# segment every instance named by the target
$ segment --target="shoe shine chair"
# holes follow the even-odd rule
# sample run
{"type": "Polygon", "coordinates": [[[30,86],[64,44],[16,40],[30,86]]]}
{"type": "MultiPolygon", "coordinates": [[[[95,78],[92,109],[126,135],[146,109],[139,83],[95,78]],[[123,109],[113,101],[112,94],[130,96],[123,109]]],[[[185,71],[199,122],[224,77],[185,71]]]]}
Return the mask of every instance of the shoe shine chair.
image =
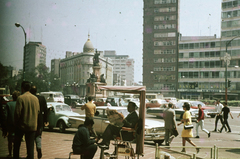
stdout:
{"type": "Polygon", "coordinates": [[[115,137],[113,145],[115,146],[113,154],[104,153],[104,150],[106,150],[106,147],[100,147],[101,149],[100,159],[105,159],[105,157],[112,159],[118,159],[118,156],[124,156],[128,159],[131,158],[135,159],[135,153],[133,148],[132,147],[132,143],[136,141],[137,137],[136,137],[139,133],[142,128],[141,127],[142,124],[140,123],[142,122],[141,119],[139,119],[135,127],[135,128],[122,127],[122,128],[120,131],[120,137],[115,137]],[[132,137],[129,137],[130,136],[132,137]]]}

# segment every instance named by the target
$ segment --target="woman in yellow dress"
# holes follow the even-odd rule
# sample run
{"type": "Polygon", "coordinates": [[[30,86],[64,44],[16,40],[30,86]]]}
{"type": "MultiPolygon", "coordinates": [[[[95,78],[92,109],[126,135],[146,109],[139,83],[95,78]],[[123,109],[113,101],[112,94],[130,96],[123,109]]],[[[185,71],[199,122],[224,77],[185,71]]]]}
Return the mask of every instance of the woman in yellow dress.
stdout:
{"type": "MultiPolygon", "coordinates": [[[[186,140],[188,142],[195,147],[196,147],[197,154],[199,152],[199,148],[197,148],[197,146],[189,139],[194,136],[193,135],[192,129],[183,129],[182,132],[181,136],[182,138],[182,145],[184,146],[181,152],[186,152],[185,147],[186,140]]],[[[190,110],[190,106],[189,103],[185,102],[183,106],[183,110],[185,111],[181,120],[181,123],[178,124],[178,126],[182,124],[183,123],[185,124],[183,125],[188,125],[192,124],[191,117],[191,115],[189,111],[190,110]]]]}

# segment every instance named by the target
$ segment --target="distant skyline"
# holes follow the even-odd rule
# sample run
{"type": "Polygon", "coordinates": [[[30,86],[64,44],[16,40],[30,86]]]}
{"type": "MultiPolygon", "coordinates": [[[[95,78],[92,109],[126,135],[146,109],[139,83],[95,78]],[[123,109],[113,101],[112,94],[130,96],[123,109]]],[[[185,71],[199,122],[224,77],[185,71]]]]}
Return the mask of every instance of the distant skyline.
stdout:
{"type": "MultiPolygon", "coordinates": [[[[79,52],[83,52],[83,47],[88,37],[88,33],[90,33],[90,38],[93,45],[98,51],[111,50],[115,50],[117,55],[127,55],[135,60],[135,82],[142,81],[142,70],[143,12],[143,1],[137,0],[73,0],[69,1],[63,0],[22,0],[20,1],[0,0],[0,33],[0,57],[0,62],[4,65],[16,67],[18,69],[22,69],[23,57],[24,35],[21,28],[16,28],[14,24],[18,22],[23,26],[27,33],[27,41],[41,42],[47,49],[47,65],[49,68],[51,59],[65,58],[66,51],[79,52]]],[[[212,36],[215,34],[220,38],[221,6],[221,0],[180,0],[180,21],[179,32],[184,36],[212,36]]]]}

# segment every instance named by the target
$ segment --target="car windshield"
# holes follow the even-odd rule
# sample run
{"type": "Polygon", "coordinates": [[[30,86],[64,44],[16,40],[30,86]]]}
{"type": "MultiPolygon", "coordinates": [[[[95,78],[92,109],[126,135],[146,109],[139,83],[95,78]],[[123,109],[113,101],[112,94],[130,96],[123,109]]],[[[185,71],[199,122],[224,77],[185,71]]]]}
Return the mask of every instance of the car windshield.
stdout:
{"type": "Polygon", "coordinates": [[[58,97],[57,98],[61,97],[62,99],[63,95],[61,94],[54,94],[54,97],[58,97]]]}
{"type": "Polygon", "coordinates": [[[71,111],[71,108],[67,105],[57,105],[56,108],[56,112],[63,111],[71,111]]]}

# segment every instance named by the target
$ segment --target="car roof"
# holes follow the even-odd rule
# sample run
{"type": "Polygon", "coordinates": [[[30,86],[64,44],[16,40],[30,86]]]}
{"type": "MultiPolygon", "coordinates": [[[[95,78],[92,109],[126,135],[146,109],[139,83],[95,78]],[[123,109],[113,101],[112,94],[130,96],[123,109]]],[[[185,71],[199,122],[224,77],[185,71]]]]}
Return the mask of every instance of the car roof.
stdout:
{"type": "Polygon", "coordinates": [[[108,106],[99,106],[95,108],[98,109],[107,109],[107,108],[111,110],[118,110],[127,109],[127,107],[122,107],[108,106]]]}

